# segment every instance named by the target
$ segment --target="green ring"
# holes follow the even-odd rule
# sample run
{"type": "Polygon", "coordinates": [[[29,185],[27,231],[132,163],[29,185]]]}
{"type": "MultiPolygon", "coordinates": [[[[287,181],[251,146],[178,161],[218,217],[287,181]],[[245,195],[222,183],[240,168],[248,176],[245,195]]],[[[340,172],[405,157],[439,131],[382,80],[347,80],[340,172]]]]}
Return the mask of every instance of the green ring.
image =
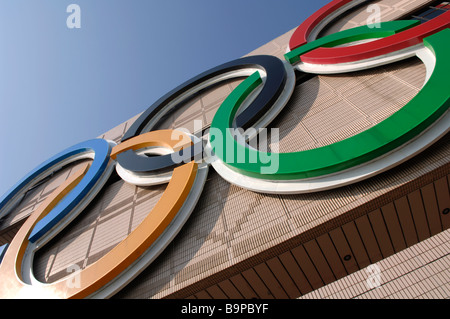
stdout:
{"type": "Polygon", "coordinates": [[[334,173],[366,163],[383,155],[406,143],[421,133],[444,114],[449,106],[450,92],[448,88],[450,69],[450,29],[446,29],[424,39],[424,45],[436,56],[436,64],[433,72],[427,83],[415,97],[401,109],[380,123],[354,136],[327,146],[304,151],[278,154],[279,168],[277,172],[269,174],[260,172],[267,164],[261,162],[260,158],[269,158],[272,154],[248,148],[240,144],[233,138],[230,129],[237,111],[242,103],[254,89],[262,83],[259,73],[255,73],[242,82],[228,97],[219,108],[211,124],[211,130],[221,131],[222,141],[216,135],[214,140],[210,139],[210,143],[214,154],[230,168],[246,176],[263,179],[274,180],[295,180],[316,177],[334,173]],[[226,162],[227,152],[230,148],[234,150],[234,156],[232,161],[226,162]],[[239,163],[237,155],[246,159],[257,159],[256,161],[239,163]]]}

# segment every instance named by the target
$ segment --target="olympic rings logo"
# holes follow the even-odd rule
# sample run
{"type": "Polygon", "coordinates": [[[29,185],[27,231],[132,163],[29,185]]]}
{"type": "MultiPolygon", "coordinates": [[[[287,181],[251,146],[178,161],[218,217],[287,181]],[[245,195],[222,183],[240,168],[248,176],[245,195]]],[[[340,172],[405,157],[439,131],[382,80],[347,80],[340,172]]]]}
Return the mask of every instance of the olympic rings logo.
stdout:
{"type": "Polygon", "coordinates": [[[27,190],[52,172],[80,159],[92,160],[55,190],[26,221],[8,247],[4,247],[4,255],[0,268],[0,296],[4,298],[104,298],[114,294],[134,278],[159,255],[181,229],[193,210],[202,192],[210,164],[226,181],[256,192],[285,194],[318,191],[349,184],[382,172],[416,155],[448,132],[450,120],[448,112],[450,94],[447,87],[450,71],[450,11],[424,24],[412,21],[396,21],[380,23],[380,28],[360,27],[340,32],[312,41],[307,38],[331,15],[354,5],[359,1],[338,0],[332,2],[305,21],[292,36],[285,62],[273,56],[254,56],[238,59],[213,68],[191,79],[160,98],[137,119],[125,134],[120,144],[100,139],[95,139],[78,144],[52,157],[27,175],[0,199],[0,217],[9,213],[27,190]],[[256,136],[281,112],[293,93],[296,82],[295,71],[317,74],[350,72],[394,62],[415,55],[424,62],[427,70],[426,82],[419,93],[399,111],[377,125],[352,137],[330,145],[311,150],[289,153],[271,153],[256,149],[248,144],[249,136],[256,136]],[[77,216],[102,189],[114,169],[127,182],[139,185],[169,183],[162,197],[140,225],[125,239],[103,257],[80,272],[80,285],[70,285],[71,276],[50,284],[39,283],[34,277],[32,271],[33,253],[50,240],[77,216]],[[166,114],[177,107],[182,101],[206,88],[231,78],[247,77],[226,99],[215,114],[208,134],[202,139],[179,130],[153,130],[157,122],[166,114]],[[376,39],[366,43],[341,47],[340,45],[367,39],[376,39]],[[266,159],[277,159],[276,169],[271,169],[266,159]],[[240,131],[235,134],[237,127],[252,131],[247,137],[240,131]],[[143,155],[143,151],[152,151],[160,156],[150,157],[143,155]]]}

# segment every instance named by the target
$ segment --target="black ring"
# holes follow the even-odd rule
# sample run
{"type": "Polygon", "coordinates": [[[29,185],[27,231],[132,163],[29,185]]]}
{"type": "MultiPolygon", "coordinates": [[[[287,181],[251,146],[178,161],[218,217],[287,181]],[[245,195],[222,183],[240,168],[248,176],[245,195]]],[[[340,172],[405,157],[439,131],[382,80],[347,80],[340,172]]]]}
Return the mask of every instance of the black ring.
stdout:
{"type": "MultiPolygon", "coordinates": [[[[236,118],[237,127],[247,129],[257,122],[272,106],[284,90],[287,79],[287,74],[283,62],[277,57],[265,55],[257,55],[238,59],[218,66],[200,74],[177,87],[162,97],[148,108],[132,125],[126,132],[121,141],[123,142],[129,139],[140,135],[148,122],[162,110],[167,105],[183,93],[204,82],[221,74],[242,69],[255,68],[263,69],[267,75],[266,81],[262,90],[252,103],[236,118]]],[[[117,155],[117,161],[125,169],[136,172],[149,172],[157,170],[166,169],[180,164],[173,161],[171,154],[167,155],[150,157],[136,154],[132,149],[117,155]]],[[[181,150],[177,158],[191,159],[203,152],[203,146],[202,142],[198,142],[199,144],[181,150]]]]}

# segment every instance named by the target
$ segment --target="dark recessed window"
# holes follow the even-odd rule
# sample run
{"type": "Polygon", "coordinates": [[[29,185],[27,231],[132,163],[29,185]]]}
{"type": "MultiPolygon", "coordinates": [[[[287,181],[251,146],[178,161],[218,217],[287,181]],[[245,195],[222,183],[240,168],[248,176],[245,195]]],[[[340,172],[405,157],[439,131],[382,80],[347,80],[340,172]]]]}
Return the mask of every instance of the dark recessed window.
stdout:
{"type": "Polygon", "coordinates": [[[410,19],[414,20],[418,20],[422,23],[429,21],[435,18],[449,10],[450,10],[450,4],[449,2],[445,2],[437,1],[437,2],[430,6],[428,6],[420,11],[416,12],[410,16],[410,19]]]}

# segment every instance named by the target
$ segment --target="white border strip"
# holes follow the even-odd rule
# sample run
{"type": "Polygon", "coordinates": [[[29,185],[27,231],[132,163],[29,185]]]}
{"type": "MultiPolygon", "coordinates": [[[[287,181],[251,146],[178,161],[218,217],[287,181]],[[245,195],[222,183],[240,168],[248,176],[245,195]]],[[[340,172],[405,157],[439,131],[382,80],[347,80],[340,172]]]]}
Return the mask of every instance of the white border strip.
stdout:
{"type": "MultiPolygon", "coordinates": [[[[301,62],[294,66],[295,68],[305,73],[322,74],[336,74],[352,72],[364,70],[400,61],[417,55],[417,52],[424,47],[423,43],[406,48],[398,51],[373,58],[358,61],[354,62],[334,64],[313,64],[301,62]]],[[[429,76],[427,71],[427,80],[429,76]]]]}

